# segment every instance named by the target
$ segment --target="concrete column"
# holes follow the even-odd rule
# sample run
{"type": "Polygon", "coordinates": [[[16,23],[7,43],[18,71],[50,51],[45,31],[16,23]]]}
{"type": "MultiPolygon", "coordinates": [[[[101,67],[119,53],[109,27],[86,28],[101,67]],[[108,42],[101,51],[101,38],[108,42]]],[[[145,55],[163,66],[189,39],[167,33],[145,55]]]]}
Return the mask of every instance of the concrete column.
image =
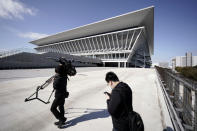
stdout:
{"type": "Polygon", "coordinates": [[[118,62],[118,66],[120,69],[120,62],[118,62]]]}
{"type": "Polygon", "coordinates": [[[127,66],[127,62],[124,62],[124,68],[128,67],[127,66]]]}
{"type": "Polygon", "coordinates": [[[103,67],[105,67],[105,62],[103,62],[103,67]]]}

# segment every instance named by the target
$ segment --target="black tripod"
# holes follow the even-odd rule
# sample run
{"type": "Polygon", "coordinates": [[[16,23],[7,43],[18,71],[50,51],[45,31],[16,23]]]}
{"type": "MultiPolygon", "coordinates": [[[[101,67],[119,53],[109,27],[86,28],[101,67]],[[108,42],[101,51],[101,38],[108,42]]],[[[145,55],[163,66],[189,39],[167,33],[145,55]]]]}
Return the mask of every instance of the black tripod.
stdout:
{"type": "Polygon", "coordinates": [[[50,101],[49,101],[52,95],[54,91],[54,88],[53,90],[50,96],[50,97],[49,97],[47,102],[42,100],[43,99],[38,98],[38,91],[47,87],[53,80],[55,76],[56,75],[53,76],[47,80],[46,81],[45,83],[40,86],[37,87],[36,92],[35,92],[27,98],[26,97],[25,102],[30,101],[36,99],[46,104],[50,103],[50,101]],[[33,98],[30,98],[34,95],[36,94],[37,95],[33,98]]]}

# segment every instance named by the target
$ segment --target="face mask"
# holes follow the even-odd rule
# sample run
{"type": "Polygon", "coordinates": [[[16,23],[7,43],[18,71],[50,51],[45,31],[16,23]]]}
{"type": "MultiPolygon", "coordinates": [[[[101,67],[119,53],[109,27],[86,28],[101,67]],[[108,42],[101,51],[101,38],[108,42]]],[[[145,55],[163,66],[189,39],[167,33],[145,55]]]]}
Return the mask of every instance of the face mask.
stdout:
{"type": "Polygon", "coordinates": [[[106,90],[107,92],[111,92],[112,90],[112,88],[108,85],[107,87],[106,85],[106,90]]]}

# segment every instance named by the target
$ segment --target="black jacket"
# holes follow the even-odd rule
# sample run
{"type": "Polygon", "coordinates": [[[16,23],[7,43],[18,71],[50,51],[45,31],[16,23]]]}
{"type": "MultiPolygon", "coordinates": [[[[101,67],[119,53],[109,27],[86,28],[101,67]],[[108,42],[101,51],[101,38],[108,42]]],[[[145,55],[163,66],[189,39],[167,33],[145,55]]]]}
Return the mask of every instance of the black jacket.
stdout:
{"type": "Polygon", "coordinates": [[[55,97],[65,97],[65,95],[67,92],[67,76],[60,76],[58,73],[54,78],[53,87],[55,90],[55,97]]]}
{"type": "Polygon", "coordinates": [[[131,111],[133,110],[132,103],[132,91],[131,89],[126,83],[120,82],[112,91],[110,99],[108,100],[107,101],[108,112],[110,113],[112,117],[113,127],[118,131],[127,131],[129,130],[128,119],[128,115],[127,110],[131,111]],[[126,110],[125,106],[126,103],[127,108],[126,110]],[[124,103],[125,101],[125,104],[124,103]]]}

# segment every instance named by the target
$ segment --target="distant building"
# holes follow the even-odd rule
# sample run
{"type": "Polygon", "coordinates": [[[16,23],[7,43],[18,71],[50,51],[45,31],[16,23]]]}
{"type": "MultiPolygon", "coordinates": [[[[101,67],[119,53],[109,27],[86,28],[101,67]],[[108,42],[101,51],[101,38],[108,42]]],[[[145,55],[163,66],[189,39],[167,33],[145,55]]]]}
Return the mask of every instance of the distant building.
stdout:
{"type": "Polygon", "coordinates": [[[192,65],[192,53],[186,53],[186,65],[187,67],[191,67],[192,65]]]}
{"type": "Polygon", "coordinates": [[[193,56],[192,59],[192,66],[196,66],[197,64],[197,56],[193,56]]]}
{"type": "Polygon", "coordinates": [[[175,67],[187,67],[196,66],[197,64],[197,56],[192,56],[192,53],[186,53],[186,56],[177,56],[174,58],[173,58],[171,62],[172,62],[172,69],[175,69],[175,67]]]}
{"type": "Polygon", "coordinates": [[[178,67],[176,66],[181,67],[185,67],[186,65],[186,57],[184,56],[176,56],[175,61],[175,66],[178,67]]]}
{"type": "Polygon", "coordinates": [[[165,68],[169,68],[169,63],[167,62],[159,62],[158,66],[161,67],[165,68]]]}

